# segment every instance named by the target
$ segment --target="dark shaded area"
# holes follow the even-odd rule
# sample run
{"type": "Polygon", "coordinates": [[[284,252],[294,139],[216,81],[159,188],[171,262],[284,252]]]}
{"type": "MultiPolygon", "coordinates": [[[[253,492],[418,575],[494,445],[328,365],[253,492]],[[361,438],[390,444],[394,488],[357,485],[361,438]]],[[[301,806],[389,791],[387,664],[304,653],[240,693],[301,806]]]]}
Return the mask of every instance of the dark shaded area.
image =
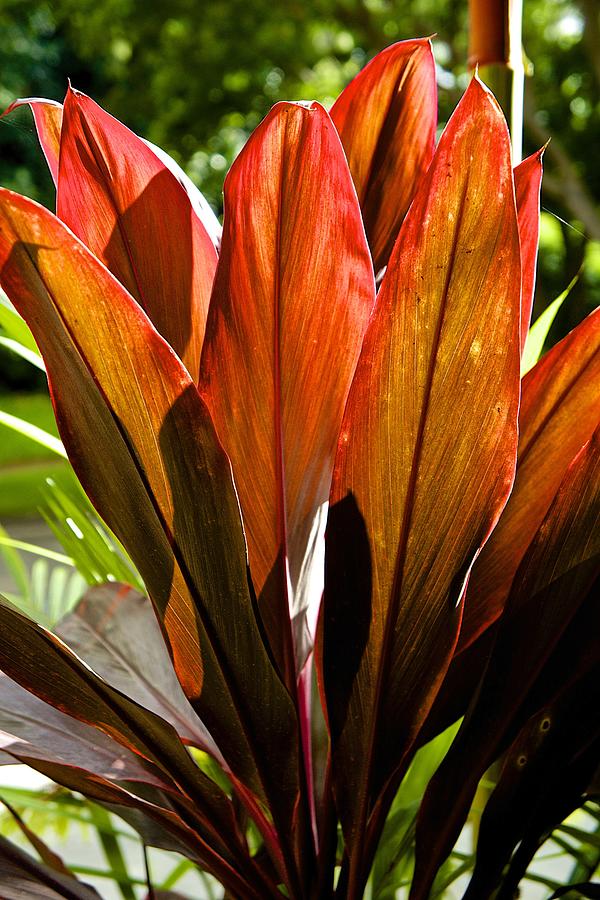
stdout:
{"type": "Polygon", "coordinates": [[[349,494],[330,508],[326,531],[325,583],[323,607],[323,666],[325,674],[328,714],[334,741],[338,737],[345,723],[352,684],[359,668],[369,635],[372,611],[372,569],[369,542],[365,522],[353,494],[349,494]]]}
{"type": "Polygon", "coordinates": [[[493,647],[496,629],[493,625],[481,634],[478,639],[464,651],[453,658],[442,684],[418,737],[417,746],[423,746],[459,719],[465,715],[488,663],[493,647]]]}
{"type": "MultiPolygon", "coordinates": [[[[263,638],[275,665],[283,680],[288,684],[292,683],[296,676],[291,643],[291,631],[285,620],[289,616],[288,595],[286,573],[286,565],[283,549],[280,549],[276,559],[270,571],[256,604],[257,620],[260,624],[263,638]]],[[[249,579],[251,583],[251,575],[249,571],[249,579]]]]}
{"type": "Polygon", "coordinates": [[[567,629],[525,701],[524,709],[529,717],[508,752],[496,787],[487,804],[480,825],[476,866],[465,900],[491,895],[501,882],[502,874],[518,844],[524,842],[515,859],[512,876],[507,877],[503,890],[508,898],[510,887],[516,888],[518,881],[513,880],[518,870],[520,878],[546,835],[584,801],[584,794],[596,768],[600,743],[600,670],[597,659],[597,637],[600,627],[600,609],[593,589],[567,629]],[[532,854],[527,858],[526,847],[532,854]]]}
{"type": "Polygon", "coordinates": [[[45,375],[42,371],[0,344],[0,393],[4,391],[18,392],[25,391],[40,392],[45,390],[47,382],[45,375]]]}

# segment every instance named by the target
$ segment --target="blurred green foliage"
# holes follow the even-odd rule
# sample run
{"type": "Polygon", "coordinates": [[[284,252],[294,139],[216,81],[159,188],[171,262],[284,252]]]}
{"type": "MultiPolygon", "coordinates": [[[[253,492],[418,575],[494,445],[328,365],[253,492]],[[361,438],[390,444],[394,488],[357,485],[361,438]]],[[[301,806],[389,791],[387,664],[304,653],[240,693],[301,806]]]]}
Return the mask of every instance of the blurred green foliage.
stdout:
{"type": "MultiPolygon", "coordinates": [[[[45,96],[62,100],[68,78],[129,126],[170,152],[184,167],[219,212],[224,174],[250,132],[278,99],[317,99],[327,105],[375,52],[396,40],[435,33],[434,48],[438,64],[441,123],[447,119],[468,79],[465,65],[468,27],[467,0],[273,0],[171,0],[168,5],[155,0],[0,0],[0,106],[19,96],[45,96]]],[[[595,0],[524,0],[524,44],[533,75],[528,79],[525,150],[532,153],[551,135],[553,140],[546,154],[547,175],[543,203],[542,248],[536,315],[561,292],[584,262],[584,272],[556,324],[554,337],[575,324],[600,301],[600,246],[588,239],[600,240],[600,168],[596,165],[600,143],[600,4],[595,0]]],[[[0,126],[0,183],[53,205],[53,189],[39,152],[28,112],[22,109],[0,126]]]]}

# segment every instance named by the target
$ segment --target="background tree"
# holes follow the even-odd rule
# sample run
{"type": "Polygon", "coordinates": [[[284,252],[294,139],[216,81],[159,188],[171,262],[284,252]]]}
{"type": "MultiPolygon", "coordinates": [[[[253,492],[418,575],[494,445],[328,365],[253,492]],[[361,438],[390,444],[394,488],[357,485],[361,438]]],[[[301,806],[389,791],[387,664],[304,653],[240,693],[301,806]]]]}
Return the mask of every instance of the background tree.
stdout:
{"type": "MultiPolygon", "coordinates": [[[[173,0],[167,8],[156,0],[143,4],[128,0],[58,0],[23,3],[18,0],[0,0],[0,102],[6,105],[16,96],[39,95],[63,98],[67,77],[139,133],[167,149],[184,167],[219,211],[223,175],[249,133],[278,99],[317,99],[328,105],[370,56],[389,43],[416,34],[438,33],[434,41],[441,92],[440,121],[445,122],[467,81],[467,3],[462,0],[315,0],[311,3],[232,0],[218,5],[195,0],[173,0]]],[[[552,136],[546,155],[540,266],[535,316],[563,289],[584,264],[582,275],[554,330],[567,331],[600,301],[600,172],[595,161],[600,140],[599,68],[600,14],[596,0],[525,0],[523,29],[527,71],[524,153],[532,152],[552,136]]],[[[24,110],[0,128],[0,182],[52,205],[52,189],[38,153],[28,113],[24,110]]]]}

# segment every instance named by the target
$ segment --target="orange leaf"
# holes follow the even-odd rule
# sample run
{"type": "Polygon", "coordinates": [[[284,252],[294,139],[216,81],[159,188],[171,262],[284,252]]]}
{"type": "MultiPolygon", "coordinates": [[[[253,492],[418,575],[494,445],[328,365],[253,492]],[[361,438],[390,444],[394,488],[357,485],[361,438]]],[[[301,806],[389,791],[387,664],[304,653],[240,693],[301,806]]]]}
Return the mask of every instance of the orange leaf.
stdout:
{"type": "Polygon", "coordinates": [[[336,799],[350,850],[354,856],[353,889],[360,887],[364,829],[373,803],[408,753],[451,659],[460,622],[463,586],[472,562],[504,506],[514,476],[519,379],[519,317],[520,283],[519,248],[508,133],[500,108],[489,92],[475,78],[452,117],[403,224],[380,291],[349,396],[335,468],[328,525],[324,628],[324,672],[333,747],[336,799]]]}
{"type": "Polygon", "coordinates": [[[298,791],[296,722],[293,706],[268,657],[255,616],[247,580],[247,561],[239,510],[228,459],[218,442],[208,411],[183,366],[131,296],[59,220],[36,203],[0,189],[0,283],[32,329],[46,363],[59,430],[79,478],[102,516],[127,548],[143,578],[168,638],[177,674],[186,693],[234,772],[258,797],[269,795],[277,820],[292,818],[298,791]]]}
{"type": "Polygon", "coordinates": [[[599,421],[598,382],[600,375],[600,310],[596,310],[539,361],[523,379],[519,422],[520,430],[517,472],[512,494],[495,530],[474,566],[469,585],[458,651],[463,651],[499,617],[519,563],[551,504],[565,472],[577,453],[591,436],[599,421]]]}
{"type": "Polygon", "coordinates": [[[374,260],[375,273],[379,272],[387,263],[401,224],[419,183],[433,156],[437,115],[437,96],[435,67],[430,40],[422,39],[396,43],[377,55],[353,80],[342,93],[331,110],[331,117],[340,135],[356,187],[374,260]]]}
{"type": "Polygon", "coordinates": [[[14,101],[1,116],[7,115],[15,109],[25,105],[29,105],[33,114],[39,141],[48,164],[55,186],[58,184],[58,176],[60,141],[63,111],[62,105],[55,101],[38,98],[22,98],[14,101]]]}
{"type": "Polygon", "coordinates": [[[521,249],[522,290],[521,313],[521,353],[523,351],[530,323],[534,298],[540,217],[540,195],[542,175],[542,159],[544,147],[519,164],[514,171],[515,187],[521,249]]]}
{"type": "Polygon", "coordinates": [[[197,376],[208,304],[217,258],[213,243],[196,213],[185,190],[177,179],[145,142],[83,94],[69,89],[64,105],[57,200],[57,214],[121,282],[145,310],[157,329],[170,344],[186,366],[194,381],[197,376]]]}
{"type": "MultiPolygon", "coordinates": [[[[304,619],[310,599],[313,554],[317,555],[317,514],[328,498],[334,454],[346,397],[375,295],[372,268],[356,198],[339,139],[325,110],[317,104],[309,106],[278,104],[257,129],[234,164],[226,180],[224,229],[202,360],[200,390],[211,411],[219,437],[231,460],[248,542],[251,573],[272,648],[290,686],[294,685],[296,673],[289,622],[290,611],[294,619],[299,668],[309,646],[304,619]]],[[[311,595],[318,603],[321,588],[311,595]]]]}
{"type": "Polygon", "coordinates": [[[511,744],[528,717],[525,701],[568,626],[574,618],[600,571],[600,431],[599,427],[590,441],[581,451],[566,472],[552,504],[529,546],[517,571],[485,673],[474,704],[469,711],[451,748],[429,785],[419,812],[416,865],[411,898],[426,898],[438,867],[451,850],[466,818],[480,778],[496,758],[511,744]]]}

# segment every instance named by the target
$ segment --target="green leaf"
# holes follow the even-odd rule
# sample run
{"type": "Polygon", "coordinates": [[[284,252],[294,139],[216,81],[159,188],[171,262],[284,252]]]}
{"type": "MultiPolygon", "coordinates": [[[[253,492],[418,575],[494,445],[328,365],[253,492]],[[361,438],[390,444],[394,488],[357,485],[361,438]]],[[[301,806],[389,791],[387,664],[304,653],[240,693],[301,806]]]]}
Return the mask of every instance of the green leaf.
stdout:
{"type": "Polygon", "coordinates": [[[27,349],[32,353],[37,354],[41,358],[37,345],[29,328],[22,317],[18,314],[10,302],[4,291],[0,288],[0,326],[6,333],[8,337],[27,349]]]}
{"type": "Polygon", "coordinates": [[[110,875],[116,883],[124,900],[136,900],[137,895],[133,887],[124,856],[119,843],[119,838],[113,833],[111,817],[108,812],[99,806],[95,805],[90,808],[90,816],[93,823],[97,828],[100,842],[106,859],[110,867],[110,875]]]}
{"type": "Polygon", "coordinates": [[[66,459],[67,455],[62,442],[57,438],[35,425],[20,418],[0,410],[0,424],[12,429],[44,447],[50,450],[54,453],[66,459]]]}
{"type": "Polygon", "coordinates": [[[541,356],[550,329],[562,305],[578,281],[580,273],[577,273],[567,287],[541,314],[529,329],[521,362],[521,375],[524,376],[537,362],[541,356]]]}
{"type": "Polygon", "coordinates": [[[11,548],[34,554],[40,557],[46,558],[69,566],[74,566],[73,559],[65,555],[34,544],[14,539],[5,534],[0,533],[0,545],[11,548]]]}
{"type": "Polygon", "coordinates": [[[144,586],[140,576],[119,541],[99,519],[96,512],[83,492],[77,485],[67,488],[49,477],[43,496],[42,514],[53,532],[78,569],[89,584],[101,584],[108,581],[128,583],[143,593],[144,586]]]}
{"type": "Polygon", "coordinates": [[[7,543],[2,542],[6,540],[10,541],[10,537],[4,528],[0,524],[0,551],[8,570],[14,581],[17,590],[24,601],[28,601],[30,592],[28,572],[26,566],[16,548],[7,543]]]}
{"type": "Polygon", "coordinates": [[[42,371],[45,371],[45,366],[38,352],[33,351],[12,338],[8,338],[4,336],[0,336],[0,345],[19,356],[42,371]]]}

